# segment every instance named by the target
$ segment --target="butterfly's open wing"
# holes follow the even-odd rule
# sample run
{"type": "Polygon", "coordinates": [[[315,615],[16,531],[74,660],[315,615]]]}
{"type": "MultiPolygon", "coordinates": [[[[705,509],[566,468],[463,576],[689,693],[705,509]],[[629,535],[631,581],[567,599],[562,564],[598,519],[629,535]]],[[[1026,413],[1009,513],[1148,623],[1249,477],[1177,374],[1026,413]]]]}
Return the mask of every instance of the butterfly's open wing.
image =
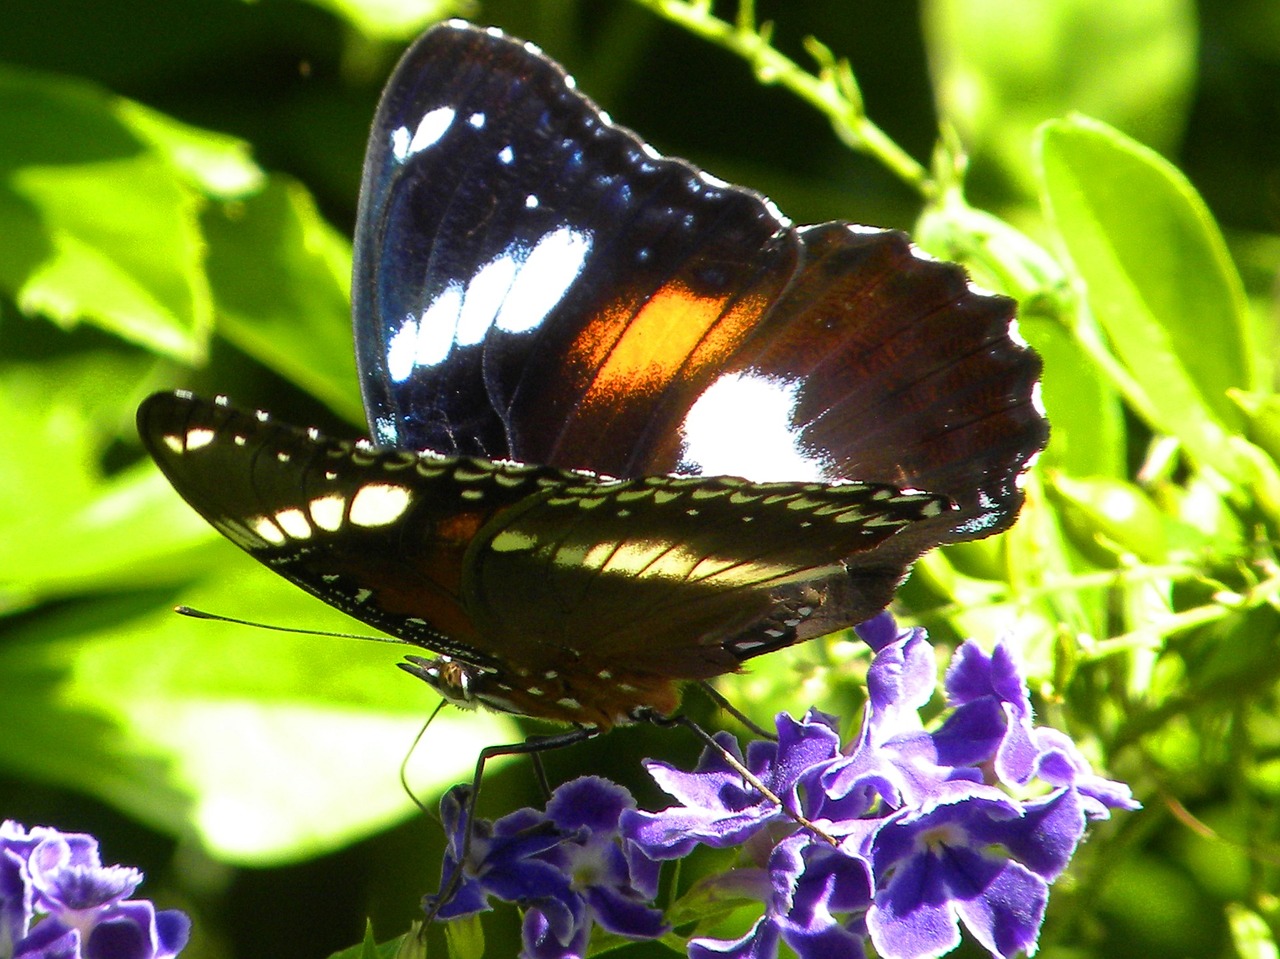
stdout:
{"type": "Polygon", "coordinates": [[[1044,443],[1048,428],[1033,399],[1040,361],[1012,333],[1013,301],[974,291],[960,268],[920,257],[902,234],[835,223],[795,229],[757,193],[718,182],[683,161],[662,157],[577,92],[561,69],[534,49],[494,32],[451,23],[427,33],[407,52],[388,85],[373,126],[365,168],[353,279],[358,357],[372,433],[383,444],[503,457],[631,477],[671,472],[740,475],[753,480],[872,481],[945,493],[960,509],[900,540],[894,553],[905,560],[934,544],[989,534],[1010,525],[1022,501],[1015,480],[1044,443]]]}
{"type": "MultiPolygon", "coordinates": [[[[578,92],[558,66],[527,45],[459,23],[431,30],[409,50],[389,82],[375,119],[366,158],[356,239],[353,291],[357,352],[372,436],[382,444],[552,463],[619,475],[636,475],[642,465],[625,450],[557,450],[567,423],[595,408],[605,414],[629,413],[644,394],[651,403],[682,369],[688,353],[708,334],[741,338],[787,282],[796,262],[797,243],[758,195],[713,182],[685,163],[660,158],[631,133],[615,126],[578,92]],[[617,339],[629,330],[645,341],[635,361],[647,365],[661,353],[666,364],[638,371],[617,339]]],[[[725,341],[712,362],[733,346],[725,341]]]]}

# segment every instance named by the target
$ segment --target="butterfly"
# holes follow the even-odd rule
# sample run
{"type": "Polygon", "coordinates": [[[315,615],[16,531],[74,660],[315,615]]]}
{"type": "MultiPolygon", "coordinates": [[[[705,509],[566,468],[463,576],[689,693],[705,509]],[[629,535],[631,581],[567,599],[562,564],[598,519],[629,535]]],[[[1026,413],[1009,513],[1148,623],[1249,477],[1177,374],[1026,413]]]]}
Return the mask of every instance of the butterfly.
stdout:
{"type": "Polygon", "coordinates": [[[405,53],[382,94],[366,153],[355,241],[353,307],[357,361],[372,441],[344,442],[184,393],[156,394],[138,409],[142,442],[178,492],[217,529],[265,565],[344,612],[435,655],[402,663],[451,701],[598,729],[676,710],[682,684],[735,671],[751,658],[861,622],[883,608],[922,551],[1007,529],[1023,503],[1019,479],[1048,438],[1038,399],[1039,358],[1016,336],[1013,301],[976,290],[959,267],[922,256],[903,234],[837,222],[795,228],[761,194],[720,181],[684,161],[662,156],[580,94],[562,68],[529,44],[454,20],[428,31],[405,53]]]}

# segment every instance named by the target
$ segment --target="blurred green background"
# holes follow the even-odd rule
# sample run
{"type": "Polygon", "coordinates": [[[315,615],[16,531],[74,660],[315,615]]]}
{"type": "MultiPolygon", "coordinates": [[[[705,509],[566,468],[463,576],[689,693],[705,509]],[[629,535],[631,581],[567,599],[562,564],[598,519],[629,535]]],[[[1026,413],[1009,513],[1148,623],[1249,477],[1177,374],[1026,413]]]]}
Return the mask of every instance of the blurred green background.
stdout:
{"type": "MultiPolygon", "coordinates": [[[[927,558],[903,593],[899,609],[944,641],[1012,635],[1030,672],[1041,719],[1071,731],[1100,766],[1132,783],[1147,809],[1101,828],[1054,890],[1040,955],[1056,957],[1274,956],[1280,852],[1280,737],[1276,543],[1280,422],[1275,361],[1280,210],[1280,6],[1270,0],[1038,0],[791,0],[757,5],[775,49],[812,71],[807,35],[850,62],[869,120],[920,165],[892,170],[855,121],[841,129],[782,85],[760,83],[742,57],[667,19],[658,0],[511,0],[464,5],[406,0],[6,0],[0,34],[0,601],[0,816],[98,834],[108,858],[146,870],[144,893],[195,916],[191,957],[320,957],[356,942],[370,916],[379,940],[401,933],[438,876],[442,836],[401,794],[397,772],[433,697],[394,668],[395,647],[271,633],[174,617],[175,602],[272,623],[343,630],[353,624],[272,577],[203,525],[139,456],[132,411],[150,390],[185,386],[350,437],[363,431],[347,314],[349,251],[365,137],[381,85],[405,44],[433,18],[460,13],[536,42],[577,76],[579,87],[660,149],[768,194],[798,223],[837,218],[913,230],[930,252],[964,261],[982,282],[1023,299],[1023,330],[1046,358],[1045,398],[1056,432],[1030,484],[1027,514],[1011,535],[927,558]]],[[[755,718],[811,704],[856,718],[863,657],[838,639],[767,657],[721,688],[755,718]]],[[[588,770],[622,780],[651,808],[663,800],[639,770],[642,756],[692,763],[698,747],[680,732],[630,728],[546,758],[553,783],[588,770]]],[[[479,747],[523,735],[510,719],[444,713],[412,758],[408,776],[427,803],[467,772],[479,747]]],[[[495,816],[539,797],[527,763],[512,762],[487,779],[482,810],[495,816]]],[[[486,920],[491,956],[515,955],[518,919],[505,912],[486,920]]],[[[688,711],[710,726],[725,720],[692,693],[688,711]]],[[[626,947],[628,956],[670,954],[652,945],[626,947]]]]}

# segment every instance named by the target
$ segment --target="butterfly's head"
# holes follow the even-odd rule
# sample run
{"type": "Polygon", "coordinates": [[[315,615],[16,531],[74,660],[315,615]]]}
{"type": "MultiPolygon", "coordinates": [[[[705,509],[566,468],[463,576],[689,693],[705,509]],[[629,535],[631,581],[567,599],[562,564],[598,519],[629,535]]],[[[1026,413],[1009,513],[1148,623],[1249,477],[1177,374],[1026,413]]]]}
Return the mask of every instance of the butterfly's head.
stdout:
{"type": "Polygon", "coordinates": [[[476,668],[445,655],[429,658],[409,654],[403,662],[397,664],[402,669],[425,682],[451,704],[464,709],[474,709],[483,702],[475,693],[476,668]]]}

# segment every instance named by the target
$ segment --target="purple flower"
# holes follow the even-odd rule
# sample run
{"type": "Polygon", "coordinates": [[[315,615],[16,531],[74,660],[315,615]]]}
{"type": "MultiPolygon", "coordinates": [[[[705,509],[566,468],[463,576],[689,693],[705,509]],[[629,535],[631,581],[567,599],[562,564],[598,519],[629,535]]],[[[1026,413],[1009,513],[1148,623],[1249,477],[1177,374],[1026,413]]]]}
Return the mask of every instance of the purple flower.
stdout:
{"type": "Polygon", "coordinates": [[[983,738],[973,734],[951,737],[952,743],[959,747],[967,739],[976,751],[969,756],[953,753],[947,758],[955,765],[994,761],[994,771],[1000,782],[1010,785],[1024,785],[1034,776],[1037,750],[1032,731],[1033,714],[1028,691],[1009,651],[1003,643],[998,643],[989,658],[974,641],[965,642],[956,652],[948,669],[945,683],[948,701],[956,710],[948,723],[960,724],[969,721],[969,713],[982,712],[987,723],[992,713],[996,713],[1001,731],[992,746],[989,756],[980,755],[986,751],[983,738]]]}
{"type": "Polygon", "coordinates": [[[148,900],[127,900],[142,880],[142,873],[130,867],[102,866],[96,839],[84,834],[64,833],[43,826],[29,830],[8,820],[0,826],[0,956],[18,959],[169,959],[179,953],[189,939],[190,920],[176,909],[157,912],[148,900]]]}
{"type": "MultiPolygon", "coordinates": [[[[454,896],[434,913],[443,920],[488,909],[490,897],[525,905],[522,955],[528,959],[568,959],[585,955],[592,928],[597,924],[611,933],[637,939],[656,938],[667,931],[661,912],[648,905],[657,892],[658,865],[643,855],[636,844],[620,835],[619,820],[635,806],[628,791],[597,777],[582,777],[556,789],[543,812],[520,810],[494,822],[475,820],[460,886],[454,896]]],[[[442,799],[441,814],[451,839],[441,888],[445,888],[459,863],[467,828],[464,816],[466,790],[454,789],[442,799]]],[[[436,897],[428,897],[424,904],[428,911],[435,905],[436,897]]]]}
{"type": "Polygon", "coordinates": [[[787,812],[806,814],[811,810],[802,809],[798,788],[803,777],[814,779],[824,765],[839,758],[839,743],[833,718],[811,709],[799,722],[784,713],[776,717],[777,741],[756,741],[749,744],[745,760],[734,738],[722,732],[715,737],[724,750],[736,758],[786,805],[785,810],[747,784],[719,750],[705,749],[694,772],[684,773],[664,763],[649,761],[645,766],[660,786],[680,803],[657,813],[630,811],[622,815],[622,832],[641,846],[650,858],[661,860],[683,857],[698,843],[720,848],[738,845],[772,822],[789,822],[787,812]]]}
{"type": "MultiPolygon", "coordinates": [[[[549,898],[565,899],[569,894],[568,879],[557,869],[537,857],[565,839],[543,813],[522,808],[494,822],[478,819],[470,824],[471,835],[466,860],[462,865],[463,878],[451,898],[434,912],[442,920],[490,910],[489,896],[516,903],[549,898]]],[[[441,799],[440,812],[449,842],[445,857],[441,888],[447,888],[458,868],[469,825],[464,815],[468,794],[466,787],[454,787],[441,799]]],[[[436,905],[436,896],[424,899],[424,907],[429,913],[436,905]]]]}
{"type": "MultiPolygon", "coordinates": [[[[749,744],[745,765],[784,801],[784,805],[821,826],[822,835],[803,827],[744,783],[723,758],[708,750],[692,773],[683,773],[661,763],[648,764],[652,775],[679,803],[657,813],[627,813],[622,828],[655,860],[682,856],[698,843],[722,848],[750,840],[752,863],[766,863],[762,916],[739,940],[692,939],[688,947],[692,959],[773,959],[783,941],[802,959],[863,956],[868,941],[884,959],[921,959],[945,954],[959,944],[961,924],[995,957],[1034,950],[1052,882],[1066,869],[1090,819],[1103,818],[1114,808],[1137,808],[1126,786],[1096,776],[1067,736],[1035,726],[1027,687],[1006,647],[998,644],[990,657],[970,641],[959,648],[944,681],[950,713],[930,730],[919,716],[936,688],[936,657],[922,629],[902,630],[884,613],[857,630],[876,652],[868,672],[868,700],[858,737],[842,754],[833,740],[835,721],[812,711],[802,722],[778,716],[778,742],[749,744]],[[774,844],[764,856],[757,847],[763,840],[774,844]]],[[[733,869],[722,881],[741,889],[758,867],[733,869]]],[[[738,756],[732,739],[719,740],[738,756]]]]}
{"type": "Polygon", "coordinates": [[[875,902],[867,916],[868,930],[879,954],[887,959],[915,959],[943,955],[960,944],[959,919],[993,956],[1008,957],[1019,951],[1033,952],[1048,896],[1048,883],[1065,865],[1083,832],[1083,817],[1078,810],[1055,803],[1029,811],[1012,799],[1000,801],[977,797],[941,806],[921,815],[909,810],[885,823],[875,834],[871,855],[876,883],[875,902]],[[1030,814],[1035,826],[1021,821],[1030,814]]]}
{"type": "MultiPolygon", "coordinates": [[[[657,889],[657,861],[686,856],[695,846],[740,847],[738,866],[698,882],[683,915],[706,915],[708,903],[758,898],[763,914],[740,938],[725,940],[696,936],[687,942],[690,959],[775,959],[783,942],[801,959],[862,959],[872,946],[881,959],[923,959],[943,955],[959,945],[962,927],[995,957],[1034,952],[1051,885],[1068,865],[1090,821],[1108,817],[1112,809],[1138,809],[1127,787],[1096,775],[1070,738],[1055,730],[1035,727],[1027,686],[1003,644],[988,655],[970,641],[959,647],[945,676],[946,714],[926,726],[921,715],[937,688],[937,658],[922,629],[902,629],[885,613],[858,628],[874,651],[862,724],[853,742],[841,749],[834,718],[811,709],[802,719],[776,716],[777,740],[749,743],[744,756],[733,737],[721,733],[690,773],[653,761],[646,768],[675,803],[658,812],[637,811],[625,790],[590,776],[557,789],[544,813],[526,809],[491,824],[477,821],[458,894],[438,912],[441,918],[481,911],[493,896],[525,905],[524,959],[567,959],[585,954],[593,925],[636,939],[665,934],[661,916],[647,904],[657,889]],[[748,770],[775,798],[746,782],[730,757],[748,770]]],[[[457,796],[442,805],[452,842],[445,877],[454,874],[466,831],[457,796]]]]}

